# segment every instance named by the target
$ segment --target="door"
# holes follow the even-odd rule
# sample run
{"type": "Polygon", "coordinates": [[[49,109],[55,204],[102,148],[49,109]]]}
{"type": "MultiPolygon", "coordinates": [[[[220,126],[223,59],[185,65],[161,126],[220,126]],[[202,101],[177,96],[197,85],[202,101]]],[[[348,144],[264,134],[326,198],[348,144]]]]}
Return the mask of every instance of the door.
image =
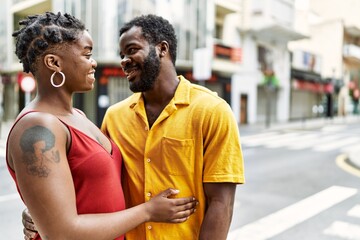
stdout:
{"type": "Polygon", "coordinates": [[[247,104],[248,98],[247,94],[241,94],[240,99],[240,124],[247,124],[247,104]]]}

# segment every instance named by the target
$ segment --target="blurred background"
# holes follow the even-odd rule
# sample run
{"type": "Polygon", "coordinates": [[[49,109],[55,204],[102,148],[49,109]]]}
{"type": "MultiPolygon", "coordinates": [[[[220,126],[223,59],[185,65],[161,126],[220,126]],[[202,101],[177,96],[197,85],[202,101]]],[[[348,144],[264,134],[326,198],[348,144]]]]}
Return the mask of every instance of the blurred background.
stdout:
{"type": "Polygon", "coordinates": [[[24,206],[8,173],[4,159],[5,140],[10,127],[18,113],[35,96],[36,84],[32,76],[22,72],[22,67],[14,53],[14,40],[10,34],[19,28],[18,21],[26,16],[50,11],[70,13],[84,22],[93,38],[94,44],[93,56],[97,63],[95,89],[88,93],[74,95],[74,105],[84,111],[91,120],[99,126],[106,110],[109,106],[129,96],[128,82],[120,66],[118,31],[123,23],[138,15],[151,13],[163,16],[173,24],[178,37],[177,72],[196,84],[203,85],[216,92],[230,104],[239,125],[245,162],[246,184],[238,187],[229,240],[304,240],[360,240],[360,196],[359,192],[360,140],[359,92],[360,62],[360,0],[138,0],[1,0],[0,15],[0,238],[14,240],[22,239],[21,212],[24,206]]]}
{"type": "Polygon", "coordinates": [[[118,31],[123,23],[140,14],[153,13],[163,16],[174,25],[179,43],[178,50],[177,71],[193,82],[202,84],[215,91],[231,105],[237,120],[240,125],[257,123],[270,124],[298,120],[358,114],[360,62],[360,1],[355,0],[206,0],[15,0],[2,0],[0,12],[0,112],[2,121],[12,121],[19,111],[34,94],[35,90],[29,77],[24,73],[14,53],[14,41],[10,33],[19,28],[18,21],[26,16],[47,11],[71,13],[82,20],[89,30],[95,43],[94,56],[98,63],[96,74],[97,80],[95,90],[89,93],[77,95],[74,100],[75,106],[84,110],[90,119],[99,125],[108,106],[125,98],[131,93],[128,87],[128,83],[119,65],[120,60],[118,52],[118,31]]]}

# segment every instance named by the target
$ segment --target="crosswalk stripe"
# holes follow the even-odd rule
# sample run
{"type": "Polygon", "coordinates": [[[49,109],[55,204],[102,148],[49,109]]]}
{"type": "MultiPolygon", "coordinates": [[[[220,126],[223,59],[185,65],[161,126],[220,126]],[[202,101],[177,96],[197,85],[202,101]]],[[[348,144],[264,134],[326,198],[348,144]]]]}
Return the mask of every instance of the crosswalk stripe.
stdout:
{"type": "Polygon", "coordinates": [[[325,142],[332,141],[338,138],[340,136],[329,136],[323,137],[317,136],[319,137],[315,138],[305,141],[299,141],[295,146],[295,144],[289,147],[289,149],[294,150],[301,150],[307,148],[313,147],[314,146],[320,142],[325,142]]]}
{"type": "Polygon", "coordinates": [[[350,144],[358,143],[360,140],[360,138],[356,137],[348,137],[344,134],[338,133],[330,135],[326,135],[319,133],[308,133],[304,134],[296,133],[290,133],[282,134],[274,132],[265,135],[261,134],[244,137],[246,138],[242,140],[242,145],[249,147],[254,147],[263,145],[268,148],[273,148],[286,147],[292,150],[300,150],[313,147],[314,151],[327,151],[344,147],[350,144]],[[334,141],[335,140],[340,140],[338,141],[334,141]],[[345,138],[342,140],[340,139],[345,138]]]}
{"type": "Polygon", "coordinates": [[[346,125],[337,125],[339,126],[329,125],[331,126],[327,126],[323,127],[321,131],[324,132],[338,132],[344,130],[346,127],[346,125]]]}
{"type": "Polygon", "coordinates": [[[242,143],[248,146],[257,146],[262,145],[263,142],[270,141],[270,140],[278,138],[280,136],[279,133],[275,133],[267,136],[263,136],[258,138],[254,138],[248,139],[247,140],[241,139],[242,143]]]}
{"type": "Polygon", "coordinates": [[[245,143],[247,146],[251,146],[253,147],[262,145],[266,144],[270,142],[277,141],[279,139],[287,138],[291,138],[300,134],[298,133],[284,133],[286,134],[279,135],[275,135],[258,139],[254,139],[249,141],[245,143]]]}
{"type": "Polygon", "coordinates": [[[359,142],[360,139],[357,137],[351,137],[344,139],[341,141],[334,141],[329,143],[325,143],[314,147],[315,152],[316,151],[320,151],[321,152],[333,150],[347,145],[359,142]]]}
{"type": "Polygon", "coordinates": [[[319,136],[316,134],[306,134],[308,135],[300,136],[296,136],[292,138],[288,139],[286,138],[282,138],[281,141],[274,141],[267,144],[266,145],[267,148],[272,148],[285,147],[296,146],[300,143],[299,142],[309,141],[309,140],[317,138],[319,136]]]}
{"type": "Polygon", "coordinates": [[[250,141],[255,139],[259,139],[260,137],[260,139],[264,137],[267,137],[279,134],[276,132],[265,132],[267,133],[254,134],[256,135],[242,136],[240,135],[242,143],[243,142],[250,141]]]}
{"type": "Polygon", "coordinates": [[[263,240],[271,238],[280,233],[312,217],[357,193],[357,189],[338,186],[332,186],[307,198],[267,216],[252,223],[246,225],[229,233],[228,240],[240,240],[244,239],[249,240],[263,240]]]}
{"type": "Polygon", "coordinates": [[[349,145],[345,147],[341,148],[341,151],[345,153],[347,153],[353,151],[355,149],[360,149],[360,143],[356,143],[356,144],[349,145]]]}
{"type": "Polygon", "coordinates": [[[347,215],[350,216],[360,218],[360,205],[357,205],[355,206],[347,212],[347,215]]]}
{"type": "Polygon", "coordinates": [[[299,133],[292,133],[286,136],[282,135],[277,139],[275,139],[269,142],[267,142],[264,144],[267,148],[268,147],[272,145],[283,144],[285,142],[298,139],[300,135],[299,133]]]}
{"type": "Polygon", "coordinates": [[[325,229],[323,233],[326,235],[329,235],[339,237],[343,239],[352,240],[359,240],[360,238],[360,226],[358,225],[353,224],[340,221],[335,221],[335,222],[331,224],[331,226],[326,229],[325,229]]]}
{"type": "Polygon", "coordinates": [[[5,157],[6,154],[5,149],[0,148],[0,157],[5,157]]]}

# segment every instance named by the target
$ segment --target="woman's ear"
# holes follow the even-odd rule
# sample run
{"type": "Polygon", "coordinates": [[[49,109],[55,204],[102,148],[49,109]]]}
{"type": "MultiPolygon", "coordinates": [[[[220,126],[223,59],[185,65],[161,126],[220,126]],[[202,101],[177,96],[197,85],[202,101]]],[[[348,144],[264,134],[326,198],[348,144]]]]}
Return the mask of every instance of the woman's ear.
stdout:
{"type": "Polygon", "coordinates": [[[53,54],[46,54],[44,58],[44,63],[46,67],[53,71],[59,72],[60,70],[61,72],[60,60],[58,56],[53,54]]]}

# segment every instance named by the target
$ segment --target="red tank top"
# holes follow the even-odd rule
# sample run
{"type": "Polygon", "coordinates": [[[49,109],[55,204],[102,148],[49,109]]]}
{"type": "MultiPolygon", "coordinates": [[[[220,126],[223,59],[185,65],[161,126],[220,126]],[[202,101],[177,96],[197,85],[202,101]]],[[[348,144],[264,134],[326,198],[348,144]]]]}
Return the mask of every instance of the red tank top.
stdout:
{"type": "MultiPolygon", "coordinates": [[[[71,140],[71,144],[67,155],[70,168],[74,183],[76,194],[76,204],[78,214],[101,213],[109,213],[126,209],[121,182],[121,173],[122,157],[119,149],[111,139],[112,153],[110,154],[97,142],[79,130],[68,125],[60,120],[70,130],[71,140]]],[[[8,169],[18,188],[15,172],[10,167],[7,160],[8,169]]],[[[10,132],[21,118],[31,112],[27,112],[18,118],[12,127],[10,132]]],[[[121,236],[116,240],[123,240],[125,236],[121,236]]],[[[38,235],[35,240],[42,239],[38,235]]]]}

